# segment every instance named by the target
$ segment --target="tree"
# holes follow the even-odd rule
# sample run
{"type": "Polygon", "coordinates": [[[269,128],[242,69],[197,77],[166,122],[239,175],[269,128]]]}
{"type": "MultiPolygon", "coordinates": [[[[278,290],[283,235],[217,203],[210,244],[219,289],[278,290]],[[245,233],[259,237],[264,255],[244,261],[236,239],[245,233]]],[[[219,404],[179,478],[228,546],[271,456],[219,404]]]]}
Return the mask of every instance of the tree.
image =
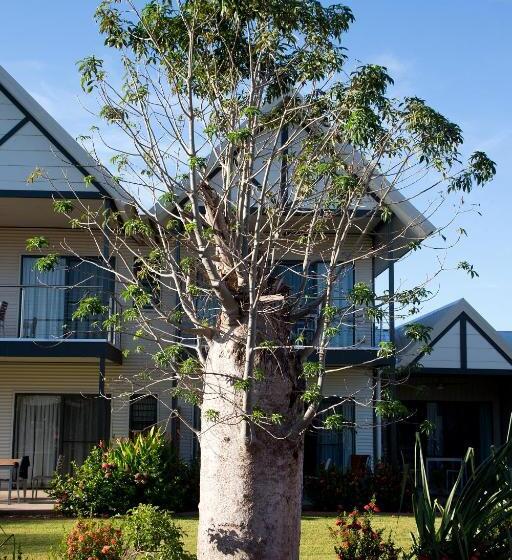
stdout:
{"type": "MultiPolygon", "coordinates": [[[[329,343],[353,316],[364,312],[369,321],[380,320],[390,303],[414,311],[429,292],[424,285],[377,296],[371,285],[356,283],[342,303],[335,296],[336,283],[355,263],[379,258],[392,261],[417,248],[428,234],[425,215],[430,218],[446,201],[492,179],[496,166],[483,152],[475,152],[465,164],[460,153],[462,130],[418,98],[393,99],[387,93],[392,80],[383,66],[365,65],[351,70],[341,40],[354,18],[349,8],[341,5],[325,6],[313,0],[200,0],[139,2],[115,0],[100,3],[95,15],[107,46],[120,55],[122,78],[111,77],[102,61],[92,55],[79,63],[84,91],[96,94],[104,122],[122,131],[130,148],[113,147],[117,152],[111,163],[118,169],[116,180],[134,193],[131,209],[84,210],[81,217],[73,216],[74,200],[56,200],[56,210],[68,215],[74,227],[103,232],[111,247],[100,266],[113,271],[128,307],[108,318],[104,326],[134,331],[141,351],[151,355],[154,368],[173,382],[175,395],[201,406],[201,492],[198,558],[297,559],[299,546],[304,432],[321,412],[329,343]],[[406,221],[396,219],[413,200],[426,200],[426,211],[406,221]],[[111,255],[124,262],[127,254],[137,259],[136,271],[112,266],[111,255]],[[157,305],[145,287],[157,284],[163,300],[157,305]],[[144,309],[153,306],[151,318],[144,309]]],[[[81,302],[76,317],[104,312],[104,302],[90,297],[81,302]]],[[[336,408],[326,421],[326,428],[342,428],[348,422],[336,408]]],[[[377,358],[390,358],[396,353],[392,342],[383,342],[377,358]]],[[[411,339],[428,341],[428,333],[419,327],[409,329],[411,339]]],[[[392,396],[380,408],[394,408],[392,396]]]]}

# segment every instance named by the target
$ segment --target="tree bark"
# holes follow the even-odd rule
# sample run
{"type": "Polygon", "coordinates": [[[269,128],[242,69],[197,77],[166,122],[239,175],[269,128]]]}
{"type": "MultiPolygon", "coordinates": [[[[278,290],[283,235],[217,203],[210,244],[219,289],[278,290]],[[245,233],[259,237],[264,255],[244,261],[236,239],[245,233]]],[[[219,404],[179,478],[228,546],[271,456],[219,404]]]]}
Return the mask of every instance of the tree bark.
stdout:
{"type": "MultiPolygon", "coordinates": [[[[251,424],[249,441],[244,440],[239,407],[242,399],[233,389],[232,375],[240,376],[244,366],[236,360],[239,347],[233,337],[213,344],[209,352],[202,410],[200,495],[198,545],[198,560],[234,559],[239,560],[298,560],[299,554],[303,464],[303,437],[284,438],[251,424]],[[220,413],[218,421],[213,423],[207,410],[214,410],[220,413]]],[[[276,364],[274,355],[265,368],[265,379],[254,384],[252,395],[253,403],[263,410],[282,414],[286,422],[295,417],[302,405],[296,398],[296,373],[293,358],[283,356],[276,364]]],[[[287,429],[280,426],[281,434],[287,429]]]]}

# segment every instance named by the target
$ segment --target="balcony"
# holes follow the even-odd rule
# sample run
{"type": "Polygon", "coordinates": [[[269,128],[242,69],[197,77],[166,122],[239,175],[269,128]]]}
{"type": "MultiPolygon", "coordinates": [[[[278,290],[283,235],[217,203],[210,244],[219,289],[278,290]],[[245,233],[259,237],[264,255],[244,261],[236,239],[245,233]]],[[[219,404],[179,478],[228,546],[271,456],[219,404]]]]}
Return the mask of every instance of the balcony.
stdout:
{"type": "Polygon", "coordinates": [[[103,321],[117,311],[117,305],[113,298],[103,298],[108,309],[106,314],[83,320],[73,319],[73,315],[81,299],[88,296],[94,296],[105,293],[104,287],[98,285],[78,286],[29,284],[18,286],[0,286],[2,305],[0,312],[0,358],[103,358],[116,363],[121,363],[121,356],[119,336],[113,329],[103,330],[103,321]]]}

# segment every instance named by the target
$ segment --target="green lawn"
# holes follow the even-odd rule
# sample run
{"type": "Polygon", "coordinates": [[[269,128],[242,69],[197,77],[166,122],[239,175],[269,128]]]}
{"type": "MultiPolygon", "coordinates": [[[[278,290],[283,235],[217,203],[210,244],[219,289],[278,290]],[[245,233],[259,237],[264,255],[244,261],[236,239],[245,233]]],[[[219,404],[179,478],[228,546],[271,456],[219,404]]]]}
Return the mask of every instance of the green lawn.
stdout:
{"type": "MultiPolygon", "coordinates": [[[[30,560],[40,560],[48,558],[48,551],[59,542],[64,534],[75,521],[70,519],[29,519],[11,520],[0,517],[0,523],[6,532],[15,534],[17,542],[21,545],[23,552],[29,555],[30,560]]],[[[322,516],[304,515],[302,524],[301,560],[330,560],[334,559],[333,548],[329,533],[328,527],[333,526],[334,516],[322,516]]],[[[380,528],[382,527],[392,532],[397,544],[405,548],[410,546],[410,534],[414,529],[414,519],[410,516],[404,515],[400,517],[382,514],[375,517],[375,527],[380,528]]],[[[186,533],[186,546],[189,551],[195,552],[195,536],[197,528],[197,519],[190,517],[177,519],[186,533]]],[[[0,559],[5,554],[4,550],[0,550],[0,559]]]]}

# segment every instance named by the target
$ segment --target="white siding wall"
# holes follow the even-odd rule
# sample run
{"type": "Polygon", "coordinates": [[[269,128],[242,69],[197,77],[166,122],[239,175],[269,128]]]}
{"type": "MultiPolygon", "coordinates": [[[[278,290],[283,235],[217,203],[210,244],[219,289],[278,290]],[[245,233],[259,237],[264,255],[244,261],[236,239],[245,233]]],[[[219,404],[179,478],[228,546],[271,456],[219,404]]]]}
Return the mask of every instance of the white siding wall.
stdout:
{"type": "MultiPolygon", "coordinates": [[[[2,402],[0,413],[0,449],[5,453],[12,444],[12,423],[13,395],[18,391],[49,392],[97,392],[98,374],[97,364],[57,364],[55,369],[46,364],[34,362],[25,364],[13,363],[9,365],[0,362],[0,398],[2,402]],[[53,377],[54,370],[60,372],[57,377],[53,377]]],[[[65,229],[53,229],[1,228],[0,233],[0,286],[12,285],[12,288],[2,288],[1,299],[8,301],[9,305],[6,320],[6,337],[16,337],[18,332],[19,287],[22,254],[27,254],[25,247],[27,238],[37,235],[46,235],[53,250],[66,254],[66,244],[82,255],[92,256],[97,254],[97,248],[88,232],[65,229]]],[[[131,353],[123,362],[122,366],[108,366],[108,389],[112,396],[112,410],[111,433],[112,437],[127,437],[129,427],[129,413],[128,400],[131,393],[150,392],[157,395],[159,400],[159,423],[170,430],[169,418],[172,405],[169,382],[161,378],[142,379],[140,374],[148,369],[150,348],[143,354],[131,353]]],[[[371,400],[367,373],[355,371],[345,374],[333,374],[326,388],[326,393],[350,395],[356,391],[363,398],[357,400],[371,400]]],[[[357,406],[356,414],[358,427],[357,442],[357,453],[373,455],[372,420],[371,407],[357,406]]],[[[193,435],[185,425],[193,423],[193,407],[185,403],[180,403],[179,408],[184,420],[181,425],[180,455],[189,460],[193,452],[193,435]]],[[[363,347],[371,345],[371,324],[360,312],[356,318],[356,341],[363,347]]],[[[372,266],[370,258],[356,262],[355,281],[372,284],[372,266]]],[[[128,333],[121,336],[121,347],[134,349],[136,343],[128,333]]],[[[351,238],[347,244],[346,254],[357,250],[351,238]]],[[[126,260],[132,264],[132,256],[126,260]]],[[[162,297],[171,297],[164,293],[162,297]]]]}
{"type": "Polygon", "coordinates": [[[371,371],[360,368],[343,371],[335,371],[327,372],[323,392],[324,396],[329,396],[352,397],[356,403],[355,411],[356,429],[356,454],[368,455],[373,463],[374,448],[373,425],[374,427],[373,410],[373,377],[371,371]]]}
{"type": "Polygon", "coordinates": [[[423,357],[420,362],[424,367],[433,368],[461,368],[460,357],[460,323],[457,322],[441,339],[434,344],[432,353],[423,357]]]}
{"type": "MultiPolygon", "coordinates": [[[[42,169],[44,177],[48,177],[50,181],[42,177],[30,185],[31,190],[55,190],[64,191],[68,190],[89,192],[96,191],[95,187],[84,184],[84,175],[74,167],[56,147],[31,123],[27,123],[2,145],[0,152],[0,189],[17,190],[27,190],[26,180],[36,167],[42,169]]],[[[6,96],[0,93],[0,137],[7,133],[24,118],[23,114],[12,104],[6,96]]]]}
{"type": "Polygon", "coordinates": [[[467,323],[467,367],[470,369],[510,369],[512,372],[512,367],[508,361],[469,323],[467,323]]]}

